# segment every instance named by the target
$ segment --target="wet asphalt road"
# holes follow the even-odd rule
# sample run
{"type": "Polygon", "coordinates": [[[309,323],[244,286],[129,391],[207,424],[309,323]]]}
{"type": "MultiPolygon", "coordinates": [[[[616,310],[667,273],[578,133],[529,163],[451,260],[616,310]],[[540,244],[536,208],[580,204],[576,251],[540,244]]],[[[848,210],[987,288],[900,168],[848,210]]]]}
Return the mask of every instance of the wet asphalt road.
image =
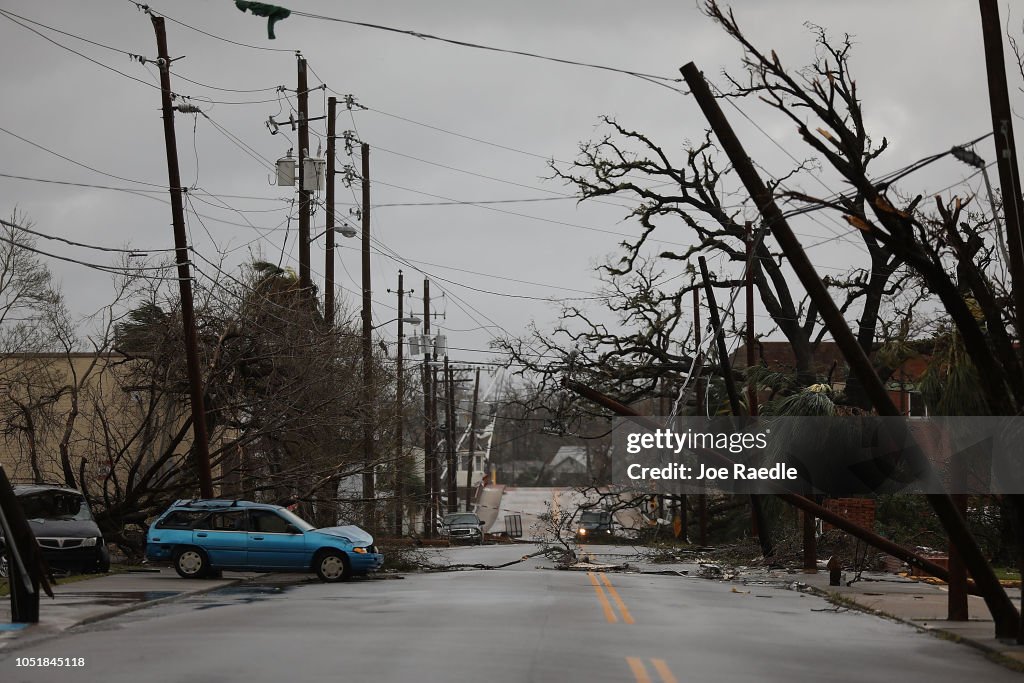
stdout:
{"type": "MultiPolygon", "coordinates": [[[[401,580],[364,580],[343,584],[241,585],[142,610],[71,630],[54,638],[0,655],[0,681],[202,681],[261,681],[284,683],[319,680],[392,683],[473,682],[503,683],[573,681],[631,683],[736,683],[774,681],[927,681],[931,683],[1020,681],[1022,676],[989,662],[976,650],[921,634],[908,627],[856,612],[834,612],[822,599],[779,588],[741,587],[694,578],[553,571],[539,558],[505,570],[417,574],[401,580]],[[17,666],[17,657],[85,657],[83,668],[33,668],[17,666]]],[[[501,563],[524,553],[523,547],[456,548],[439,554],[455,562],[501,563]]]]}

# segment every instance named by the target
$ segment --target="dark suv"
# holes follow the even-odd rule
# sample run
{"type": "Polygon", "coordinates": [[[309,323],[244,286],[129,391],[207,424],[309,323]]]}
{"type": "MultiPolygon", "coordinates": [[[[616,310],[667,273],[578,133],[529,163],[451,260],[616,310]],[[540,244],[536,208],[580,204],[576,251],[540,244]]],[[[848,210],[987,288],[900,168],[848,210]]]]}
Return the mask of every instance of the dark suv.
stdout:
{"type": "MultiPolygon", "coordinates": [[[[109,570],[110,562],[109,552],[84,496],[79,491],[55,485],[34,484],[30,485],[16,485],[12,488],[35,535],[44,557],[51,569],[73,572],[105,572],[109,570]]],[[[0,531],[0,577],[8,576],[9,564],[4,537],[0,531]]]]}
{"type": "Polygon", "coordinates": [[[449,513],[442,518],[441,532],[442,536],[446,536],[451,544],[462,542],[467,542],[482,545],[484,537],[483,529],[484,523],[475,513],[461,512],[463,513],[449,513]]]}
{"type": "Polygon", "coordinates": [[[579,542],[599,542],[603,539],[607,539],[613,532],[613,520],[611,512],[595,510],[581,511],[577,525],[576,537],[579,542]]]}

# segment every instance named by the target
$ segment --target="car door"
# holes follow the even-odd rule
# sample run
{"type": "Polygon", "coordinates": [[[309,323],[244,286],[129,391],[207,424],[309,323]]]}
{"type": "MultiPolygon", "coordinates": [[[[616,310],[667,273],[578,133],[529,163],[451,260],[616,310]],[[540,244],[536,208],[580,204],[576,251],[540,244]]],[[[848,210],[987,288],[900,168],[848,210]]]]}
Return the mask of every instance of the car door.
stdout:
{"type": "Polygon", "coordinates": [[[206,551],[212,566],[219,568],[245,568],[247,564],[247,523],[245,510],[236,508],[212,513],[198,522],[193,529],[193,540],[196,545],[206,551]]]}
{"type": "Polygon", "coordinates": [[[247,549],[250,566],[271,569],[307,569],[309,564],[308,551],[306,550],[304,534],[272,510],[252,509],[250,513],[247,549]]]}

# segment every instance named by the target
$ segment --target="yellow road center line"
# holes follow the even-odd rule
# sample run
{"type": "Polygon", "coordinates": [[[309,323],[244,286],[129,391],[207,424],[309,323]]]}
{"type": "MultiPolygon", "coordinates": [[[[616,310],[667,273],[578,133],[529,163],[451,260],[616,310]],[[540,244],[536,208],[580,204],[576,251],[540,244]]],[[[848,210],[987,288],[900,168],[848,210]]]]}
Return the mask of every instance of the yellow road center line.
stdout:
{"type": "Polygon", "coordinates": [[[678,681],[671,671],[667,664],[664,660],[651,658],[651,661],[653,666],[661,678],[663,683],[678,683],[678,681]]]}
{"type": "Polygon", "coordinates": [[[632,657],[626,657],[627,661],[637,683],[652,683],[650,678],[647,673],[642,660],[640,658],[632,657]]]}
{"type": "Polygon", "coordinates": [[[623,621],[627,624],[635,624],[634,620],[617,591],[603,572],[600,576],[619,609],[623,617],[623,621]]]}
{"type": "Polygon", "coordinates": [[[616,623],[618,620],[600,584],[595,576],[592,572],[588,572],[588,576],[594,588],[598,598],[601,603],[606,619],[610,623],[616,623]]]}

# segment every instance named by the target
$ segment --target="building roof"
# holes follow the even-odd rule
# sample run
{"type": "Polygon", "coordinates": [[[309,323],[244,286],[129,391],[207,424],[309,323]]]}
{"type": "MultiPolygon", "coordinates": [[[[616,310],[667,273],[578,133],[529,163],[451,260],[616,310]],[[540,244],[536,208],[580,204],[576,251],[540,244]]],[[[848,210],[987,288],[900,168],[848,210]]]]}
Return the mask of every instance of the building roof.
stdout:
{"type": "Polygon", "coordinates": [[[587,466],[587,451],[585,447],[581,446],[561,446],[553,457],[549,466],[549,470],[569,469],[586,471],[587,466]]]}

